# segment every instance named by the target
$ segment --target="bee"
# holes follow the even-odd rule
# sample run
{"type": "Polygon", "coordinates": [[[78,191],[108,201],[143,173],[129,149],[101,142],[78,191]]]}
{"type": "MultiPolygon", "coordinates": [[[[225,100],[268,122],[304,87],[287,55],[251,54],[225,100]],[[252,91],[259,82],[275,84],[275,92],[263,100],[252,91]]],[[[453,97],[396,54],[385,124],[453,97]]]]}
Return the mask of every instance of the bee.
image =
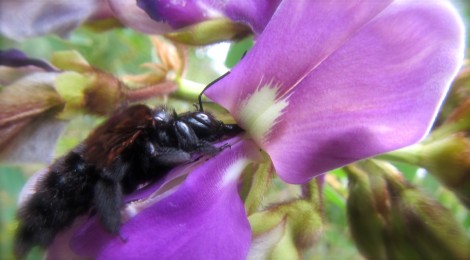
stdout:
{"type": "MultiPolygon", "coordinates": [[[[205,155],[214,155],[228,146],[214,147],[213,143],[243,132],[237,124],[225,124],[203,110],[201,98],[205,88],[199,97],[199,106],[197,111],[178,114],[165,106],[152,109],[145,105],[135,105],[119,110],[91,133],[82,143],[50,165],[46,174],[36,185],[36,192],[22,205],[17,214],[19,224],[16,234],[14,251],[18,258],[23,258],[33,246],[46,247],[51,244],[57,233],[69,227],[78,216],[86,214],[96,214],[102,225],[109,233],[118,235],[120,227],[120,211],[123,201],[123,195],[131,193],[141,186],[161,179],[175,166],[194,161],[194,157],[205,155]]],[[[206,89],[216,82],[214,80],[206,89]]]]}

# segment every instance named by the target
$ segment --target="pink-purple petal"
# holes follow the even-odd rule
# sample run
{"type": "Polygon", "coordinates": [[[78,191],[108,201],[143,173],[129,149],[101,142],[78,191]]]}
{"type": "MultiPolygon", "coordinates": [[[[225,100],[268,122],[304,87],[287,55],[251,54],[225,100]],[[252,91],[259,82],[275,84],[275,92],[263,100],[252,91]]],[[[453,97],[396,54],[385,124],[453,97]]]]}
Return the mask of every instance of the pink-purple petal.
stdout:
{"type": "Polygon", "coordinates": [[[144,10],[152,19],[158,22],[169,24],[173,29],[177,29],[204,21],[216,18],[225,17],[237,22],[243,23],[251,27],[256,34],[261,33],[279,4],[280,0],[246,0],[242,1],[238,0],[219,1],[207,0],[185,1],[159,0],[137,0],[138,6],[144,10]]]}
{"type": "Polygon", "coordinates": [[[102,259],[156,259],[244,259],[247,255],[251,239],[251,233],[243,203],[238,194],[238,179],[243,169],[252,159],[257,157],[258,150],[256,146],[248,141],[241,140],[215,157],[203,163],[190,173],[184,182],[180,185],[176,191],[142,211],[123,225],[120,232],[121,237],[108,235],[96,224],[82,228],[76,235],[72,242],[72,248],[81,255],[87,255],[102,259]]]}
{"type": "Polygon", "coordinates": [[[364,25],[389,5],[392,0],[353,0],[349,1],[339,0],[324,1],[320,0],[305,1],[285,0],[280,4],[263,33],[259,36],[253,49],[249,51],[241,62],[231,72],[229,76],[220,81],[220,83],[206,91],[206,95],[229,110],[234,116],[238,116],[240,101],[255,91],[261,84],[273,82],[281,86],[280,96],[284,94],[315,68],[342,45],[364,25]]]}
{"type": "Polygon", "coordinates": [[[370,156],[396,149],[417,142],[427,133],[445,94],[463,59],[464,36],[462,24],[457,14],[447,1],[396,1],[386,7],[386,1],[347,1],[353,8],[350,13],[337,1],[287,1],[282,3],[256,44],[232,73],[207,91],[207,95],[231,111],[237,120],[242,100],[253,93],[260,84],[272,82],[280,87],[279,98],[287,98],[288,105],[271,130],[269,136],[259,145],[269,153],[279,175],[287,182],[301,183],[324,172],[370,156]],[[311,12],[299,10],[304,9],[308,4],[311,12]],[[315,17],[315,12],[320,10],[319,17],[315,17]]]}
{"type": "Polygon", "coordinates": [[[246,24],[250,26],[255,34],[260,34],[264,29],[274,13],[278,6],[281,0],[254,0],[248,1],[232,0],[228,1],[224,9],[224,12],[231,20],[246,24]]]}
{"type": "Polygon", "coordinates": [[[201,0],[191,1],[182,1],[160,0],[137,0],[137,5],[145,11],[150,17],[157,22],[166,23],[174,29],[177,29],[210,19],[223,16],[220,10],[214,9],[214,4],[218,2],[201,0]]]}

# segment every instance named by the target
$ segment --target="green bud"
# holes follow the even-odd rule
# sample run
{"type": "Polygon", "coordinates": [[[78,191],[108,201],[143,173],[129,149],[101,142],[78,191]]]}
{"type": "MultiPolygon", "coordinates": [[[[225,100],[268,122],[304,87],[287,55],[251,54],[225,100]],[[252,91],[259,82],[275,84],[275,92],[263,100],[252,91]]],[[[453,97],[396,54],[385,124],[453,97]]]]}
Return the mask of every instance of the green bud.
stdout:
{"type": "MultiPolygon", "coordinates": [[[[420,167],[424,168],[441,182],[449,189],[454,192],[464,205],[470,209],[470,142],[465,133],[463,132],[444,134],[439,130],[446,130],[448,126],[443,126],[424,141],[409,147],[404,148],[386,155],[386,158],[393,160],[411,163],[420,167]]],[[[451,124],[449,127],[453,127],[451,124]]]]}
{"type": "Polygon", "coordinates": [[[413,255],[407,255],[408,259],[412,256],[418,255],[423,259],[469,259],[470,255],[470,240],[463,229],[448,210],[437,202],[408,183],[403,178],[388,173],[386,177],[390,193],[393,194],[392,201],[391,228],[388,230],[392,237],[403,237],[402,244],[406,247],[407,251],[413,253],[413,255]],[[411,245],[414,250],[409,250],[411,245]]]}
{"type": "Polygon", "coordinates": [[[360,163],[349,166],[344,169],[348,175],[349,185],[349,196],[347,202],[347,212],[350,230],[354,240],[360,252],[368,259],[386,259],[386,250],[383,238],[387,215],[389,210],[389,196],[386,187],[385,181],[380,174],[369,174],[367,171],[367,166],[374,166],[369,162],[365,161],[360,163]]]}
{"type": "Polygon", "coordinates": [[[470,241],[465,232],[449,211],[443,207],[437,202],[424,194],[406,181],[398,171],[388,163],[372,160],[368,160],[349,166],[345,169],[348,174],[350,194],[348,200],[348,216],[352,235],[361,253],[368,259],[470,259],[470,241]]]}
{"type": "Polygon", "coordinates": [[[243,188],[241,192],[244,201],[246,211],[248,216],[254,213],[261,208],[262,200],[271,184],[273,179],[274,169],[271,162],[259,163],[261,164],[252,165],[249,167],[256,167],[258,168],[246,172],[246,176],[244,179],[244,183],[243,188]]]}
{"type": "Polygon", "coordinates": [[[125,99],[124,90],[120,82],[109,75],[99,72],[82,74],[75,72],[65,72],[58,76],[56,80],[56,87],[57,91],[66,102],[65,107],[59,118],[71,118],[81,113],[85,113],[99,115],[105,115],[110,113],[116,109],[125,99]]]}
{"type": "Polygon", "coordinates": [[[83,73],[84,72],[92,71],[93,69],[83,56],[79,52],[71,50],[73,51],[60,51],[53,53],[51,59],[51,63],[58,68],[65,71],[74,71],[83,73]]]}
{"type": "Polygon", "coordinates": [[[66,102],[64,109],[59,116],[60,118],[67,119],[73,118],[80,111],[84,105],[84,92],[88,85],[91,85],[92,79],[78,73],[74,72],[65,72],[58,76],[56,80],[56,90],[60,95],[66,102]]]}
{"type": "MultiPolygon", "coordinates": [[[[252,228],[253,240],[248,258],[257,259],[261,258],[276,259],[301,259],[303,250],[310,248],[315,242],[322,230],[322,217],[319,205],[310,201],[311,197],[298,199],[276,205],[262,211],[252,214],[249,219],[252,228]]],[[[318,186],[316,180],[313,180],[309,186],[318,186]]],[[[316,188],[310,187],[312,192],[321,192],[316,188]]]]}
{"type": "Polygon", "coordinates": [[[463,67],[457,75],[453,82],[449,92],[446,97],[446,99],[439,113],[438,120],[437,120],[439,124],[442,123],[452,117],[455,112],[455,110],[459,108],[464,103],[470,101],[470,67],[468,63],[463,67]]]}
{"type": "Polygon", "coordinates": [[[470,208],[470,143],[463,133],[457,133],[443,139],[430,143],[424,147],[423,146],[422,155],[421,166],[427,169],[431,174],[435,176],[448,188],[453,191],[467,208],[470,208]]]}
{"type": "Polygon", "coordinates": [[[179,30],[165,35],[165,37],[177,42],[190,45],[201,46],[224,41],[242,39],[251,33],[251,29],[245,25],[240,23],[236,23],[230,20],[224,18],[205,21],[186,27],[179,30]]]}

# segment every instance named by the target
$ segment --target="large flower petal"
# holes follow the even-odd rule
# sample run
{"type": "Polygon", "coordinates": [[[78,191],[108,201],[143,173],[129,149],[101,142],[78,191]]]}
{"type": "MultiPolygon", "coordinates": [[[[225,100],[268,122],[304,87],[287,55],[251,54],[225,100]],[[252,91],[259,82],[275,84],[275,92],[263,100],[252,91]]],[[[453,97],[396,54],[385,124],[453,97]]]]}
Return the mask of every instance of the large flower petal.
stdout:
{"type": "Polygon", "coordinates": [[[293,1],[287,0],[282,2],[277,11],[254,47],[231,73],[206,92],[208,96],[231,111],[236,119],[259,145],[269,153],[277,171],[283,179],[289,182],[299,183],[324,172],[351,162],[408,145],[419,140],[427,133],[451,81],[463,59],[463,26],[457,14],[447,1],[369,1],[365,0],[347,1],[293,1]],[[247,116],[247,108],[254,111],[247,116]],[[260,102],[263,96],[270,100],[260,102]]]}
{"type": "Polygon", "coordinates": [[[251,238],[251,232],[243,204],[238,194],[239,177],[246,165],[251,162],[251,158],[256,158],[258,151],[256,146],[250,142],[240,141],[213,158],[197,167],[175,191],[142,211],[123,225],[120,232],[122,238],[106,234],[98,225],[90,225],[79,232],[73,242],[73,247],[78,253],[105,259],[137,258],[146,259],[152,258],[165,259],[193,259],[197,258],[220,259],[243,259],[248,254],[251,238]]]}

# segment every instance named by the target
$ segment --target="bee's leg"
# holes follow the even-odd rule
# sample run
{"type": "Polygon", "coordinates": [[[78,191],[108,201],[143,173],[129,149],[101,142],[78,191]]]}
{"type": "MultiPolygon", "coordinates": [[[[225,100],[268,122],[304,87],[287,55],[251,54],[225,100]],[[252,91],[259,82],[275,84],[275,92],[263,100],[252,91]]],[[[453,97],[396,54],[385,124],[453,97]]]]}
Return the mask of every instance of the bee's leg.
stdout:
{"type": "Polygon", "coordinates": [[[156,149],[154,155],[153,153],[152,159],[153,163],[157,164],[158,165],[162,165],[167,167],[171,167],[187,163],[192,161],[191,154],[181,149],[175,148],[165,147],[167,148],[158,148],[156,149]]]}
{"type": "Polygon", "coordinates": [[[199,141],[199,140],[196,134],[192,128],[188,126],[188,124],[184,122],[180,121],[176,121],[174,125],[174,128],[178,143],[179,148],[186,150],[191,150],[197,148],[199,141]]]}
{"type": "Polygon", "coordinates": [[[120,208],[122,201],[122,191],[120,183],[113,181],[105,179],[100,179],[97,183],[95,187],[95,193],[94,197],[95,207],[99,218],[101,222],[107,231],[113,234],[118,234],[121,219],[120,214],[120,208]]]}
{"type": "Polygon", "coordinates": [[[205,141],[199,141],[197,149],[200,152],[204,155],[214,156],[216,155],[227,148],[231,147],[228,143],[223,145],[219,147],[214,146],[214,145],[209,142],[205,141]]]}
{"type": "Polygon", "coordinates": [[[121,222],[121,217],[120,210],[122,203],[123,193],[121,183],[120,183],[129,167],[127,163],[123,163],[120,159],[115,159],[117,160],[110,169],[105,169],[100,173],[100,177],[94,189],[94,205],[98,216],[101,222],[107,231],[113,234],[118,234],[121,222]]]}

